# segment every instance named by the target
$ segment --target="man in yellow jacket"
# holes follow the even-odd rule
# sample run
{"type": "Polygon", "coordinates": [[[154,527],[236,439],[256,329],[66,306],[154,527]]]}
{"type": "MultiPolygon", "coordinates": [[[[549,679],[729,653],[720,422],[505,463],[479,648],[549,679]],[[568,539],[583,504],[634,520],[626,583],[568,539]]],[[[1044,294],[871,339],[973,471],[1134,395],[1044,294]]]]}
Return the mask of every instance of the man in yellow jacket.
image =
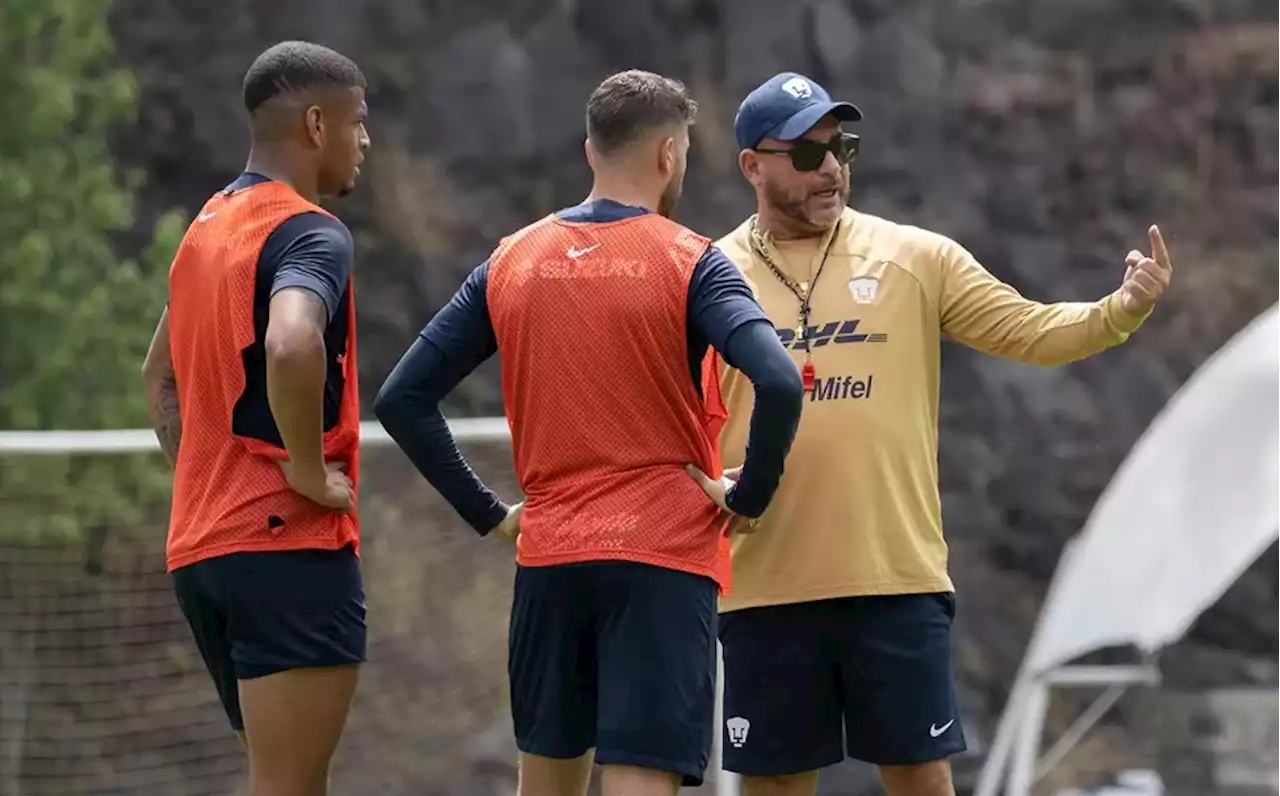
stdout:
{"type": "MultiPolygon", "coordinates": [[[[943,334],[978,350],[1026,363],[1058,366],[1123,343],[1147,317],[1171,280],[1170,258],[1157,227],[1149,228],[1150,254],[1129,251],[1118,290],[1095,302],[1043,304],[1026,298],[990,274],[961,244],[935,233],[857,212],[845,206],[859,138],[841,127],[862,117],[855,105],[833,101],[821,85],[797,73],[783,73],[762,84],[743,101],[735,120],[740,169],[756,191],[758,212],[716,244],[740,267],[798,366],[807,391],[803,415],[776,498],[758,523],[736,520],[732,593],[721,601],[720,635],[725,664],[724,766],[743,775],[747,796],[808,796],[816,790],[818,770],[850,756],[878,765],[889,796],[953,796],[948,757],[966,749],[956,705],[950,634],[955,605],[942,526],[937,466],[940,339],[943,334]]],[[[728,411],[721,443],[727,468],[743,462],[753,392],[745,377],[711,359],[705,368],[707,397],[728,411]]]]}

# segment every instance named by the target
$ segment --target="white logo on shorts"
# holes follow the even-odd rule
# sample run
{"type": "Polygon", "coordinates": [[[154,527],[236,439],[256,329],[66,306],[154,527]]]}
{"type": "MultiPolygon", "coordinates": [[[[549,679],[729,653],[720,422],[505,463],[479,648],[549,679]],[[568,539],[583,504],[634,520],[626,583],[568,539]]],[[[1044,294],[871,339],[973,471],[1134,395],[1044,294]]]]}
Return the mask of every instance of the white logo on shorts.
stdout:
{"type": "Polygon", "coordinates": [[[746,718],[740,717],[728,718],[725,723],[730,742],[734,748],[742,748],[746,742],[750,727],[750,722],[746,718]]]}

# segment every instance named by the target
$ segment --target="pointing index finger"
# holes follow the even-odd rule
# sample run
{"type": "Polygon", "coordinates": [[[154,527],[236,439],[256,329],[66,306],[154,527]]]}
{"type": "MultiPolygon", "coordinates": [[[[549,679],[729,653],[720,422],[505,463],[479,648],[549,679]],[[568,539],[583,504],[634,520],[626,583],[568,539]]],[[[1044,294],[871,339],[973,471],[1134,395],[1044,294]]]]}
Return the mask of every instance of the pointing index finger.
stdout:
{"type": "Polygon", "coordinates": [[[1169,254],[1161,233],[1158,226],[1153,224],[1149,229],[1149,236],[1152,253],[1152,258],[1163,268],[1171,270],[1171,264],[1169,254]]]}

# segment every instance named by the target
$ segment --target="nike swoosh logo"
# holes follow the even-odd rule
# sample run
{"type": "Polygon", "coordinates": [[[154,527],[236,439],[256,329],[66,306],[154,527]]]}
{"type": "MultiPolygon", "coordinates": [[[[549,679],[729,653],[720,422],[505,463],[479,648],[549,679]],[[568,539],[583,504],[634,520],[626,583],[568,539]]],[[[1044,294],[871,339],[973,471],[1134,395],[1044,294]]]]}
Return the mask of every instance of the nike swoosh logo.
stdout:
{"type": "Polygon", "coordinates": [[[583,249],[578,249],[570,247],[567,252],[567,256],[571,258],[578,258],[592,251],[600,246],[600,243],[583,249]]]}
{"type": "Polygon", "coordinates": [[[201,222],[206,222],[212,219],[217,215],[217,211],[211,211],[213,212],[201,213],[196,217],[196,221],[201,222]]]}
{"type": "Polygon", "coordinates": [[[931,724],[929,732],[930,732],[931,737],[936,738],[942,735],[951,727],[954,722],[954,718],[940,727],[931,724]]]}

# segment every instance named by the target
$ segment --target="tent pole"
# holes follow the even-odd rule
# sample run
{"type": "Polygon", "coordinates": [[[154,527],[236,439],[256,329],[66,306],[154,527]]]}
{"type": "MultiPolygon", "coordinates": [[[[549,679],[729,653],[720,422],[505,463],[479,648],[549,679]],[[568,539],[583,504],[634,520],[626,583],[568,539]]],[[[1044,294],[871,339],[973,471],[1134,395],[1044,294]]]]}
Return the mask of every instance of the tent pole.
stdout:
{"type": "Polygon", "coordinates": [[[974,790],[974,796],[997,796],[1000,787],[1003,783],[1012,746],[1025,717],[1025,705],[1028,689],[1027,676],[1024,672],[1020,672],[1011,690],[1004,709],[999,720],[995,736],[987,753],[974,790]]]}
{"type": "Polygon", "coordinates": [[[1028,699],[1034,696],[1035,688],[1039,683],[1036,673],[1032,669],[1032,660],[1044,631],[1045,612],[1064,582],[1064,571],[1070,567],[1079,537],[1067,539],[1059,558],[1059,562],[1033,626],[1032,632],[997,726],[996,735],[979,775],[973,796],[996,796],[999,787],[1003,782],[1016,734],[1025,729],[1028,718],[1028,699]]]}
{"type": "Polygon", "coordinates": [[[1034,678],[1030,685],[1030,692],[1027,696],[1019,733],[1010,765],[1007,792],[1008,796],[1030,796],[1043,728],[1051,687],[1042,679],[1034,678]]]}
{"type": "Polygon", "coordinates": [[[1038,781],[1063,759],[1069,751],[1076,746],[1087,733],[1120,698],[1127,689],[1127,684],[1114,683],[1088,707],[1053,745],[1036,766],[1033,782],[1038,781]]]}

